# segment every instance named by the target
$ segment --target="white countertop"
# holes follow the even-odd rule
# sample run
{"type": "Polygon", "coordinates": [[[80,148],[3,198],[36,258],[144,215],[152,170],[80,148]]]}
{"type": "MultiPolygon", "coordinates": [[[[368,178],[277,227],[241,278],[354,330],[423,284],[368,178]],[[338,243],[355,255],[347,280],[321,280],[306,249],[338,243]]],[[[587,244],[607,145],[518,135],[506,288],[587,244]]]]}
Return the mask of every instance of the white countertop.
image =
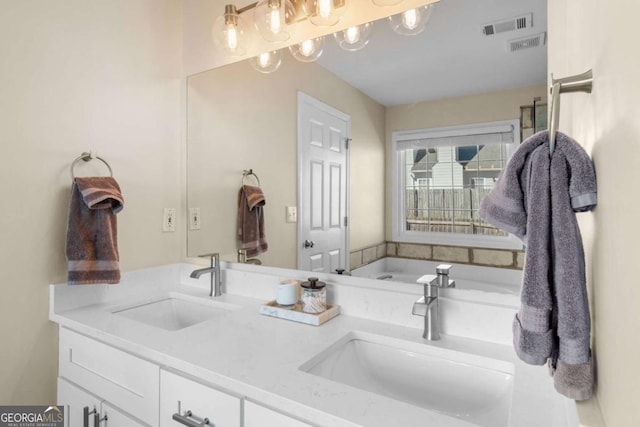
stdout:
{"type": "MultiPolygon", "coordinates": [[[[360,331],[474,354],[510,362],[515,366],[514,389],[510,425],[514,427],[568,427],[572,403],[556,393],[544,367],[529,366],[517,360],[511,347],[479,340],[443,335],[440,341],[424,341],[421,329],[342,314],[320,326],[312,326],[258,314],[259,306],[273,295],[274,285],[286,270],[278,271],[276,275],[266,275],[253,283],[238,283],[245,274],[226,273],[228,292],[215,300],[241,306],[223,317],[209,320],[177,331],[166,331],[111,313],[118,307],[154,300],[175,292],[208,299],[208,274],[198,281],[189,279],[187,273],[197,266],[180,264],[143,270],[125,274],[120,285],[75,286],[52,285],[50,319],[66,327],[168,368],[183,372],[226,391],[263,404],[323,426],[422,426],[453,427],[473,425],[464,421],[322,378],[299,370],[300,366],[351,331],[360,331]],[[258,298],[246,297],[254,293],[258,298]]],[[[353,287],[342,285],[330,288],[337,301],[342,286],[350,292],[356,292],[353,287]]],[[[349,313],[348,300],[343,297],[344,312],[349,313]]],[[[416,296],[409,294],[405,297],[411,300],[416,296]]]]}

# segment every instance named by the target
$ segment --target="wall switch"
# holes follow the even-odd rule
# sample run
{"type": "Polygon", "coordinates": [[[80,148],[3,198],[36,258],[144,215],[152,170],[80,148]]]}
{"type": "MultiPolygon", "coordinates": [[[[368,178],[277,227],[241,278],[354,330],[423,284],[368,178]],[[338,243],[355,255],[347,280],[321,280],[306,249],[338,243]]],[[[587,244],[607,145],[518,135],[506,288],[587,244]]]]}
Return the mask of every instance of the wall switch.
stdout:
{"type": "Polygon", "coordinates": [[[200,208],[190,208],[189,211],[189,230],[198,230],[201,228],[200,221],[201,216],[200,213],[200,208]]]}
{"type": "Polygon", "coordinates": [[[165,232],[176,232],[176,208],[164,208],[163,220],[162,229],[165,232]]]}
{"type": "Polygon", "coordinates": [[[286,209],[286,222],[290,223],[294,223],[297,222],[297,207],[295,206],[287,206],[286,209]]]}

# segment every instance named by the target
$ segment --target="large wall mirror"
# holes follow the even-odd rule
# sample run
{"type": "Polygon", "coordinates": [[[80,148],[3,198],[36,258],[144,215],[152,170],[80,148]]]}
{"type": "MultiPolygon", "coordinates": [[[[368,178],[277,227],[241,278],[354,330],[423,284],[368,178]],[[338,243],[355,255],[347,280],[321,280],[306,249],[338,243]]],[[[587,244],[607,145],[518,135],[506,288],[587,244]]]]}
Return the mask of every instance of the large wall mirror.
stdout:
{"type": "Polygon", "coordinates": [[[405,36],[395,33],[387,20],[375,21],[368,45],[359,51],[349,52],[341,49],[332,36],[325,37],[324,53],[316,63],[300,63],[284,50],[281,68],[270,74],[259,74],[246,60],[188,77],[187,134],[187,209],[198,208],[200,212],[199,230],[188,226],[188,256],[217,251],[227,260],[234,261],[237,255],[237,201],[244,170],[252,169],[259,178],[266,200],[264,211],[265,232],[270,249],[259,257],[265,265],[297,268],[297,223],[287,222],[287,207],[298,207],[297,125],[298,93],[302,92],[350,116],[352,141],[349,152],[348,197],[349,220],[348,233],[349,251],[380,243],[390,238],[388,153],[392,131],[486,122],[519,118],[521,105],[530,105],[536,97],[546,97],[546,2],[538,0],[443,0],[434,5],[429,24],[420,35],[405,36]],[[514,18],[525,16],[526,28],[501,32],[511,19],[516,28],[525,22],[514,18]],[[482,28],[492,23],[493,34],[482,28]]]}

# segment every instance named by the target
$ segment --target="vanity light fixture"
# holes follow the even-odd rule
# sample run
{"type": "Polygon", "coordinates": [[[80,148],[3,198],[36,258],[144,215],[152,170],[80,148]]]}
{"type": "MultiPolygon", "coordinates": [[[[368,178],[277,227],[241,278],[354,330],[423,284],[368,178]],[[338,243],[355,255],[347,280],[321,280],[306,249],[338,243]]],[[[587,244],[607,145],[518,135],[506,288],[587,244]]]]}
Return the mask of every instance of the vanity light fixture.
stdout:
{"type": "Polygon", "coordinates": [[[288,0],[260,0],[256,5],[254,11],[254,23],[259,33],[266,41],[273,42],[281,42],[290,39],[289,25],[293,23],[294,18],[297,14],[293,4],[288,0]]]}
{"type": "Polygon", "coordinates": [[[252,58],[250,62],[254,69],[261,73],[268,74],[276,71],[280,66],[282,62],[282,55],[281,50],[276,50],[278,51],[274,51],[263,53],[253,58],[252,58]]]}
{"type": "Polygon", "coordinates": [[[430,19],[433,7],[433,4],[427,5],[407,10],[399,14],[391,16],[388,18],[391,24],[392,29],[397,33],[404,35],[416,35],[422,32],[425,28],[427,23],[430,19]]]}
{"type": "Polygon", "coordinates": [[[215,44],[228,56],[240,56],[245,54],[248,46],[247,26],[242,17],[243,13],[253,9],[254,25],[263,38],[270,42],[283,42],[290,38],[290,28],[294,23],[308,19],[313,24],[319,26],[331,26],[337,24],[342,17],[347,6],[347,0],[260,0],[239,9],[233,4],[225,4],[225,13],[216,19],[212,28],[212,33],[215,44]]]}
{"type": "Polygon", "coordinates": [[[247,26],[245,20],[240,15],[240,13],[234,5],[230,4],[225,6],[225,11],[224,15],[218,17],[214,22],[212,29],[212,34],[215,44],[226,54],[230,56],[241,56],[245,54],[247,49],[248,39],[246,36],[247,26]]]}
{"type": "Polygon", "coordinates": [[[324,37],[317,37],[319,38],[309,39],[297,44],[289,46],[289,50],[293,57],[299,61],[304,62],[313,62],[317,60],[323,52],[324,42],[324,37]]]}
{"type": "Polygon", "coordinates": [[[356,51],[362,49],[368,44],[373,24],[373,22],[363,24],[347,28],[341,31],[339,31],[333,34],[339,46],[343,49],[349,51],[356,51]]]}

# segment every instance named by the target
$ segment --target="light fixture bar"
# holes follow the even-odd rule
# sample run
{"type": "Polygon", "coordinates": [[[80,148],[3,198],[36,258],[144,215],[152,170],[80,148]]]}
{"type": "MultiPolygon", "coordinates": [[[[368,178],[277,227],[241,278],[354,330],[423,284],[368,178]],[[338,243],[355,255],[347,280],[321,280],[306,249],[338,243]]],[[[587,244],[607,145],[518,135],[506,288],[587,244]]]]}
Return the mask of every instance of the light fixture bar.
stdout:
{"type": "MultiPolygon", "coordinates": [[[[308,8],[306,4],[309,0],[290,0],[294,8],[295,12],[291,17],[287,17],[286,23],[290,24],[303,21],[309,18],[309,13],[308,8]]],[[[238,9],[234,5],[228,4],[225,7],[225,14],[229,7],[233,7],[237,14],[241,14],[248,11],[253,9],[257,6],[258,2],[255,2],[238,9]]],[[[346,0],[332,0],[334,8],[340,8],[346,6],[346,0]]]]}

